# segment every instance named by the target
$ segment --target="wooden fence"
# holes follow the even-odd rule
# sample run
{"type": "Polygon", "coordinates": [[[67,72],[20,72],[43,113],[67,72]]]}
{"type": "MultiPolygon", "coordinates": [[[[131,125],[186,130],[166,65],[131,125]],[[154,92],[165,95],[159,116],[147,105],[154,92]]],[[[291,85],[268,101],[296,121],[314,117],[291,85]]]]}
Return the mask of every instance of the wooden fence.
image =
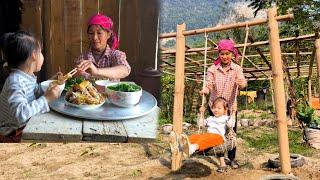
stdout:
{"type": "Polygon", "coordinates": [[[80,54],[82,43],[83,51],[87,50],[88,46],[87,33],[87,22],[90,17],[98,12],[106,15],[112,18],[114,22],[114,30],[120,35],[120,50],[126,52],[128,62],[132,67],[132,71],[127,80],[136,81],[140,72],[147,67],[154,67],[154,63],[156,47],[157,34],[158,12],[159,5],[157,0],[23,0],[24,6],[22,14],[22,21],[21,28],[34,34],[42,42],[45,61],[43,69],[40,76],[42,80],[47,78],[56,73],[60,67],[62,72],[66,72],[73,68],[75,60],[80,54]]]}

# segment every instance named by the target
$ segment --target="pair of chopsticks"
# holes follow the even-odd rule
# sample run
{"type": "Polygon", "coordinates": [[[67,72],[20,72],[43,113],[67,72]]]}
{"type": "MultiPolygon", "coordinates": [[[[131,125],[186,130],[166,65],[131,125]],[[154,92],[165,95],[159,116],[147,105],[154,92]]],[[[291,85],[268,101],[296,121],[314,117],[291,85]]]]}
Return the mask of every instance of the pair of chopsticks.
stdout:
{"type": "MultiPolygon", "coordinates": [[[[67,80],[77,73],[77,68],[75,68],[73,69],[62,77],[61,80],[66,81],[67,80]]],[[[59,72],[61,72],[60,67],[59,68],[59,72]]]]}

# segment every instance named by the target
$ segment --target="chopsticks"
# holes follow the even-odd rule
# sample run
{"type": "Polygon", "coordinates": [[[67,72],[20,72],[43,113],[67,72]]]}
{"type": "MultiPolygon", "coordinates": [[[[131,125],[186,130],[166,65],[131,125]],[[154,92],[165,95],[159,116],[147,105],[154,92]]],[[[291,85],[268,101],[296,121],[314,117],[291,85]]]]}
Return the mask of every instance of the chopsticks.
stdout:
{"type": "Polygon", "coordinates": [[[75,68],[73,69],[65,75],[63,76],[66,80],[70,78],[77,73],[77,68],[75,68]]]}
{"type": "Polygon", "coordinates": [[[70,72],[69,72],[63,76],[58,76],[58,81],[60,81],[62,83],[71,78],[71,77],[77,73],[77,68],[72,69],[70,72]]]}

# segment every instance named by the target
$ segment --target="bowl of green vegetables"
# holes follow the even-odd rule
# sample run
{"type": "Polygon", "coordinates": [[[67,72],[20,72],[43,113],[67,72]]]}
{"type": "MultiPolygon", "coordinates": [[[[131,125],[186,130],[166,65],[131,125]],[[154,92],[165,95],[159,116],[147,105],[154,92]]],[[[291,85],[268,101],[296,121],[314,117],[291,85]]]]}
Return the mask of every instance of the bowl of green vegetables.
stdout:
{"type": "Polygon", "coordinates": [[[131,107],[139,103],[140,99],[142,95],[142,88],[133,82],[113,82],[115,83],[110,83],[107,85],[106,86],[106,93],[109,101],[114,104],[121,107],[131,107]]]}

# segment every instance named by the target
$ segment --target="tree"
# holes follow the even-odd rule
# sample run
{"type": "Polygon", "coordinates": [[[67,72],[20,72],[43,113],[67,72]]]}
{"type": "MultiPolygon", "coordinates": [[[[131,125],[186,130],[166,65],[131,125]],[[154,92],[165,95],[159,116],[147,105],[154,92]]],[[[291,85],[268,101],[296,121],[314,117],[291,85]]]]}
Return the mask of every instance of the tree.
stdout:
{"type": "Polygon", "coordinates": [[[294,20],[287,23],[281,30],[281,34],[285,34],[288,36],[294,36],[297,31],[303,34],[312,33],[319,28],[319,22],[317,22],[320,18],[320,1],[312,0],[246,0],[252,2],[248,5],[255,10],[254,15],[256,16],[259,11],[271,7],[275,3],[278,7],[278,14],[285,14],[291,11],[294,15],[294,20]]]}

